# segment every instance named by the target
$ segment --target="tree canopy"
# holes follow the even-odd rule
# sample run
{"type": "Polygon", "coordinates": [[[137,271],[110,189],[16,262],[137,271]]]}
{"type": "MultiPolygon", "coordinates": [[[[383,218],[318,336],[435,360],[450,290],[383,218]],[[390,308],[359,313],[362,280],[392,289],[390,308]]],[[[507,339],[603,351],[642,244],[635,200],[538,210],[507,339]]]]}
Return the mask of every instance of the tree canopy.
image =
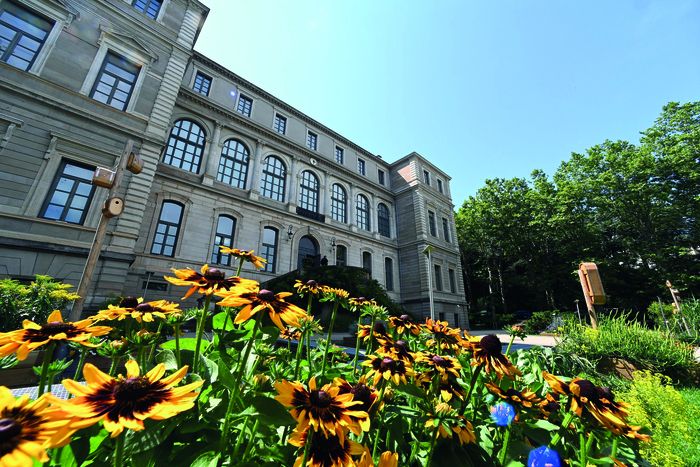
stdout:
{"type": "Polygon", "coordinates": [[[643,310],[658,296],[666,296],[665,280],[669,280],[688,295],[697,295],[700,284],[700,228],[697,223],[700,212],[700,101],[683,104],[669,102],[651,128],[642,132],[639,144],[609,140],[588,149],[584,154],[573,153],[551,177],[536,169],[529,178],[492,179],[464,202],[456,216],[457,228],[468,297],[472,310],[490,310],[493,318],[499,313],[510,313],[518,310],[573,309],[575,299],[582,299],[576,270],[581,260],[598,263],[611,307],[643,310]]]}

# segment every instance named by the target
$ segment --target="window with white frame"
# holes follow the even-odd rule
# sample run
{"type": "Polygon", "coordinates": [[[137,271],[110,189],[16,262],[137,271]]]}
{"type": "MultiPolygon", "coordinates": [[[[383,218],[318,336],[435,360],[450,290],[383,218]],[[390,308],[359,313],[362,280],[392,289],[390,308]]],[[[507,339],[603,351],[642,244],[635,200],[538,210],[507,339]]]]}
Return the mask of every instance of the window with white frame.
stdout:
{"type": "Polygon", "coordinates": [[[240,93],[239,97],[237,109],[238,112],[243,115],[249,117],[251,116],[252,110],[253,100],[250,98],[240,93]]]}
{"type": "Polygon", "coordinates": [[[299,199],[299,207],[313,212],[318,212],[319,208],[319,179],[310,171],[306,170],[301,173],[301,177],[299,199]]]}
{"type": "Polygon", "coordinates": [[[346,223],[347,221],[347,195],[345,189],[338,183],[332,185],[331,192],[331,218],[339,222],[346,223]]]}
{"type": "Polygon", "coordinates": [[[275,114],[274,122],[273,127],[275,131],[282,135],[286,134],[286,132],[287,118],[279,114],[275,114]]]}
{"type": "Polygon", "coordinates": [[[359,159],[359,157],[357,163],[358,173],[361,175],[366,175],[366,163],[363,159],[359,159]]]}
{"type": "Polygon", "coordinates": [[[307,139],[306,144],[309,149],[313,150],[317,150],[318,136],[315,132],[307,131],[307,139]]]}
{"type": "Polygon", "coordinates": [[[286,175],[286,166],[277,156],[268,156],[265,160],[263,168],[260,188],[262,196],[278,201],[283,202],[285,197],[286,175]]]}
{"type": "Polygon", "coordinates": [[[424,170],[423,173],[424,183],[427,183],[425,184],[430,185],[430,173],[426,170],[424,170]]]}
{"type": "Polygon", "coordinates": [[[229,139],[224,143],[219,162],[219,166],[217,174],[217,180],[237,188],[245,189],[246,183],[249,160],[249,152],[246,146],[240,140],[234,139],[229,139]]]}
{"type": "Polygon", "coordinates": [[[6,0],[0,4],[0,61],[4,62],[25,71],[31,68],[54,25],[54,21],[36,13],[19,4],[6,0]]]}
{"type": "Polygon", "coordinates": [[[164,201],[162,205],[156,228],[151,250],[151,254],[167,256],[174,256],[181,226],[182,218],[184,207],[181,203],[173,201],[164,201]]]}
{"type": "Polygon", "coordinates": [[[204,130],[196,123],[187,119],[181,119],[176,121],[170,133],[167,146],[164,153],[163,160],[165,164],[171,165],[194,173],[198,173],[205,145],[206,136],[204,130]]]}
{"type": "Polygon", "coordinates": [[[370,230],[369,201],[363,194],[358,194],[356,200],[356,216],[357,226],[362,229],[368,231],[370,230]]]}
{"type": "Polygon", "coordinates": [[[132,5],[135,9],[145,14],[149,17],[153,19],[157,19],[159,13],[162,6],[162,0],[133,0],[132,5]]]}
{"type": "Polygon", "coordinates": [[[393,266],[393,262],[392,258],[387,257],[385,260],[385,287],[387,291],[394,291],[393,266]]]}
{"type": "Polygon", "coordinates": [[[277,244],[278,242],[278,229],[271,227],[264,227],[263,232],[261,255],[266,261],[263,271],[267,272],[276,273],[277,244]]]}
{"type": "Polygon", "coordinates": [[[439,193],[444,194],[444,191],[443,182],[441,179],[437,179],[437,185],[439,193]]]}
{"type": "Polygon", "coordinates": [[[108,51],[104,59],[93,86],[90,96],[94,99],[105,104],[122,111],[126,110],[132,95],[141,68],[124,57],[112,51],[108,51]]]}
{"type": "Polygon", "coordinates": [[[378,231],[382,236],[389,238],[391,237],[390,220],[390,216],[388,207],[384,203],[379,203],[377,207],[377,215],[378,221],[377,225],[378,231]]]}
{"type": "Polygon", "coordinates": [[[227,266],[231,266],[231,255],[222,253],[220,250],[220,246],[232,247],[236,225],[236,220],[234,217],[227,215],[220,215],[218,217],[214,241],[211,260],[211,264],[217,264],[227,266]]]}
{"type": "Polygon", "coordinates": [[[339,164],[343,164],[344,162],[344,151],[343,147],[335,146],[335,161],[339,164]]]}
{"type": "Polygon", "coordinates": [[[385,173],[383,170],[379,169],[378,170],[377,174],[378,176],[378,183],[381,185],[385,185],[385,173]]]}
{"type": "Polygon", "coordinates": [[[41,217],[48,219],[83,225],[95,188],[92,184],[92,179],[95,167],[67,160],[63,160],[49,191],[41,213],[41,217]]]}
{"type": "Polygon", "coordinates": [[[209,96],[210,87],[211,89],[212,78],[199,71],[197,71],[193,85],[193,90],[205,96],[209,96]]]}

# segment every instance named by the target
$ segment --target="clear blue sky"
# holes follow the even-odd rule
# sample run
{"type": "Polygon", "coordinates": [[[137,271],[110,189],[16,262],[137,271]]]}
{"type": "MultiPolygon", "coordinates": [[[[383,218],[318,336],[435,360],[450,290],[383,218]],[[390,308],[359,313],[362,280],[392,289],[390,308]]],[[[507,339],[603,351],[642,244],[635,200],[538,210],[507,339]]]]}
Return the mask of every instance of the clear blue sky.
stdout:
{"type": "Polygon", "coordinates": [[[640,131],[650,126],[666,102],[699,100],[700,80],[700,0],[503,1],[437,0],[203,0],[212,9],[196,49],[389,162],[416,150],[452,176],[452,195],[457,208],[489,178],[527,177],[533,169],[541,168],[551,175],[562,160],[606,139],[626,139],[637,143],[640,131]]]}

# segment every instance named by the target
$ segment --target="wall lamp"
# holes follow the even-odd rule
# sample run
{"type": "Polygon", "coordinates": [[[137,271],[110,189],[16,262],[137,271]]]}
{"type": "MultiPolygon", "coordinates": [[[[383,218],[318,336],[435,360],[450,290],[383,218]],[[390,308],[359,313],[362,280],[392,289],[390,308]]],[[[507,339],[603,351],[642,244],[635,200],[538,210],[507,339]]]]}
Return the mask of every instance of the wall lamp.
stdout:
{"type": "Polygon", "coordinates": [[[335,236],[331,238],[331,242],[330,244],[333,251],[335,251],[337,245],[335,236]]]}
{"type": "Polygon", "coordinates": [[[291,240],[294,234],[293,227],[292,225],[289,225],[287,230],[288,240],[291,240]]]}

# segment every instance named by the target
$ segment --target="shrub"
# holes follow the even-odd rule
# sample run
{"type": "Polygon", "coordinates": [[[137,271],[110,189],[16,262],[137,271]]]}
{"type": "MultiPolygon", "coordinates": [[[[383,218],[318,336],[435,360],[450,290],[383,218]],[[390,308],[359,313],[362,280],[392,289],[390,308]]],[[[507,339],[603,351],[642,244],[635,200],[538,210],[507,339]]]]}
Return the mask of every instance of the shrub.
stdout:
{"type": "Polygon", "coordinates": [[[700,411],[700,393],[690,394],[688,398],[672,387],[668,378],[647,372],[636,372],[629,391],[619,396],[631,405],[630,412],[630,422],[647,427],[652,431],[652,442],[640,444],[640,453],[653,466],[688,466],[700,464],[700,411]]]}
{"type": "Polygon", "coordinates": [[[546,330],[552,323],[554,317],[557,312],[556,310],[554,311],[542,311],[534,312],[530,318],[526,321],[524,325],[526,332],[530,334],[539,333],[546,330]]]}
{"type": "Polygon", "coordinates": [[[62,309],[70,302],[78,298],[78,295],[69,291],[72,286],[55,280],[48,276],[36,275],[34,281],[27,286],[15,280],[7,279],[0,280],[0,332],[21,328],[22,322],[27,319],[37,322],[44,322],[51,312],[56,309],[62,309]]]}
{"type": "Polygon", "coordinates": [[[618,358],[626,360],[641,369],[646,369],[676,378],[687,378],[689,373],[698,365],[694,359],[693,348],[677,339],[669,333],[650,329],[635,321],[629,321],[625,315],[602,317],[597,330],[569,321],[562,329],[563,339],[560,345],[562,351],[575,353],[596,363],[606,359],[618,358]]]}

